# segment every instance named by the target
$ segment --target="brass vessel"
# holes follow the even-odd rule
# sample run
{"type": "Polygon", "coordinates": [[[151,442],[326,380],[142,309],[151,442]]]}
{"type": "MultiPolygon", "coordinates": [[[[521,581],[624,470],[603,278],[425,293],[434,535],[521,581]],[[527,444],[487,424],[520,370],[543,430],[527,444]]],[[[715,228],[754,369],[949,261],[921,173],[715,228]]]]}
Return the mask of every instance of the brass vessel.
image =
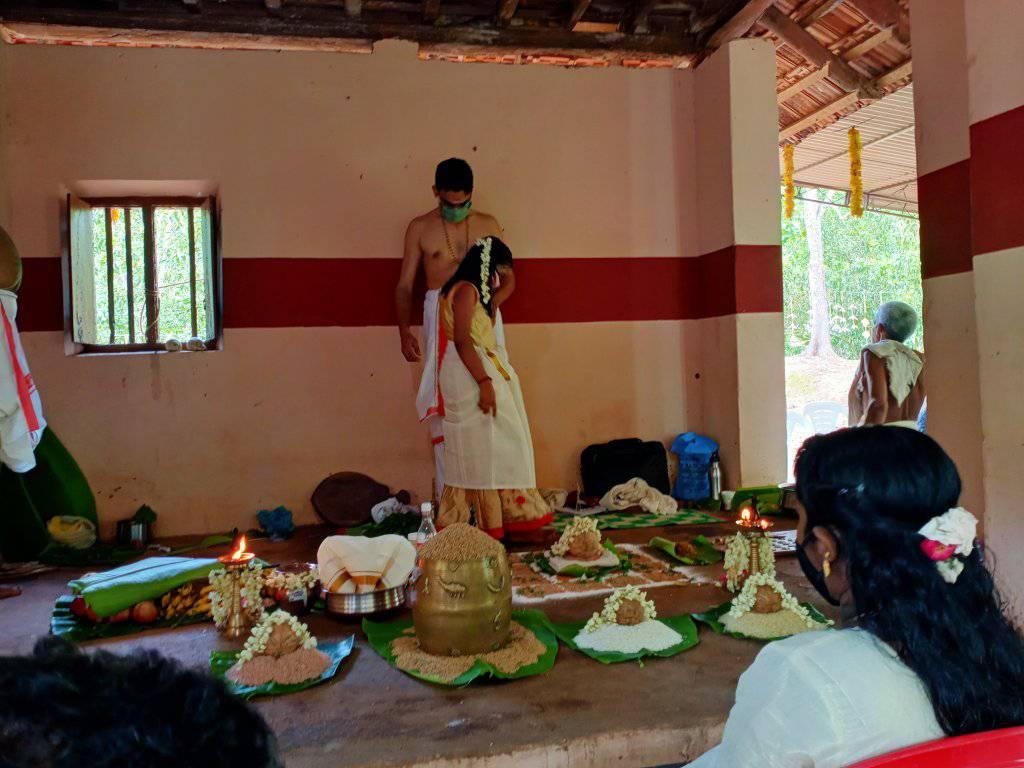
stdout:
{"type": "Polygon", "coordinates": [[[485,653],[502,648],[509,638],[512,602],[511,577],[507,556],[503,554],[465,562],[431,560],[422,562],[422,572],[416,582],[413,616],[417,638],[425,651],[434,655],[453,656],[485,653]]]}

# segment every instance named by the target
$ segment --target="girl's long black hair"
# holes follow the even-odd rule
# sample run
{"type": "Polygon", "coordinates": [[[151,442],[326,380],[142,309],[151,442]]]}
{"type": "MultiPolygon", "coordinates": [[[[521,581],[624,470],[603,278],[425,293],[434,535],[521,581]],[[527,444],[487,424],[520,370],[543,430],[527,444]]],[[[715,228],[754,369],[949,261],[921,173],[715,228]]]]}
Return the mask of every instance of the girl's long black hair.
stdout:
{"type": "Polygon", "coordinates": [[[484,281],[481,276],[482,255],[485,246],[483,241],[491,240],[489,270],[486,278],[488,285],[499,267],[511,267],[513,263],[511,251],[501,239],[492,236],[483,239],[472,246],[458,266],[457,270],[441,290],[441,295],[448,295],[457,283],[466,282],[476,287],[483,306],[487,313],[493,317],[493,313],[490,299],[483,301],[483,287],[484,281]]]}
{"type": "Polygon", "coordinates": [[[827,526],[839,537],[840,555],[847,559],[849,580],[860,625],[888,644],[925,684],[941,729],[949,736],[1024,725],[1024,642],[1004,613],[990,573],[977,546],[966,559],[964,570],[953,585],[943,580],[934,563],[919,549],[922,538],[917,531],[932,518],[957,505],[962,485],[955,464],[934,440],[909,428],[876,426],[849,429],[808,439],[796,460],[797,495],[806,510],[808,534],[815,526],[827,526]]]}

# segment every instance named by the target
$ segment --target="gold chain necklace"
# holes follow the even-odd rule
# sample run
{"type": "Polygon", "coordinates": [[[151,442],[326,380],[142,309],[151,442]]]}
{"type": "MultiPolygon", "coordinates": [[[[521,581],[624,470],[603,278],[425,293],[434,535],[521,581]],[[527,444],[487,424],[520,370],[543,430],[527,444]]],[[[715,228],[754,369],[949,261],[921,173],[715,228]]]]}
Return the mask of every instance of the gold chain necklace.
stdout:
{"type": "MultiPolygon", "coordinates": [[[[447,248],[450,259],[455,263],[459,263],[461,260],[457,255],[450,239],[446,221],[442,214],[441,219],[447,248]]],[[[466,224],[466,251],[468,251],[469,245],[469,216],[467,216],[465,220],[466,224]]]]}

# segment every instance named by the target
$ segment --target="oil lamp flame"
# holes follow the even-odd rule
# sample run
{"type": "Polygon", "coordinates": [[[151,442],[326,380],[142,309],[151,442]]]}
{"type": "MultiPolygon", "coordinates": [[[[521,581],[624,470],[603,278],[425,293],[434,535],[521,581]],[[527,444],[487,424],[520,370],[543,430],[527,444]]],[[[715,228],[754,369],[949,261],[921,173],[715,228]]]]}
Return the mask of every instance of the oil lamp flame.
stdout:
{"type": "Polygon", "coordinates": [[[219,558],[220,562],[231,563],[239,563],[247,561],[254,557],[253,553],[246,551],[246,539],[244,535],[241,535],[237,543],[237,548],[230,555],[219,558]]]}

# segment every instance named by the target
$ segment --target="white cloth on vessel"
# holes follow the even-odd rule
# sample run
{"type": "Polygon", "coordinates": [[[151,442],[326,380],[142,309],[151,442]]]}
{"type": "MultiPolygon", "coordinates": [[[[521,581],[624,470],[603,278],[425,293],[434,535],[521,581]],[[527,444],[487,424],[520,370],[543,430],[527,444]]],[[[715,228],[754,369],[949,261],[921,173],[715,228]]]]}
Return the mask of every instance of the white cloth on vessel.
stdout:
{"type": "Polygon", "coordinates": [[[15,472],[24,473],[35,467],[34,447],[38,444],[46,425],[42,412],[41,401],[25,357],[15,320],[17,313],[17,295],[10,291],[0,290],[0,461],[15,472]]]}
{"type": "Polygon", "coordinates": [[[664,515],[675,514],[678,510],[678,504],[674,498],[659,491],[651,486],[641,478],[633,478],[632,480],[614,487],[608,491],[600,501],[600,505],[610,511],[624,510],[630,507],[641,506],[647,513],[664,515]]]}
{"type": "Polygon", "coordinates": [[[739,681],[734,704],[725,727],[721,744],[688,765],[692,768],[841,768],[894,750],[943,737],[925,688],[919,677],[897,657],[893,650],[863,629],[803,633],[765,646],[739,681]]]}
{"type": "Polygon", "coordinates": [[[353,536],[332,536],[325,538],[318,549],[317,558],[321,582],[325,589],[343,594],[364,593],[399,586],[407,580],[416,563],[416,549],[405,537],[389,534],[372,538],[353,536]]]}

